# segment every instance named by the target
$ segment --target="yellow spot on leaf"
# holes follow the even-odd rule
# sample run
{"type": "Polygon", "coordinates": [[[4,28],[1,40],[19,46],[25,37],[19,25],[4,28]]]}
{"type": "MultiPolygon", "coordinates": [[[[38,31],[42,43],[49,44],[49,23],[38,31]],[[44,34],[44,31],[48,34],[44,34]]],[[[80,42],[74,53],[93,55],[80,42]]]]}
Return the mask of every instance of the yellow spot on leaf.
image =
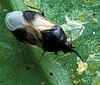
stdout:
{"type": "Polygon", "coordinates": [[[79,19],[82,23],[85,19],[84,17],[80,17],[79,19]]]}
{"type": "Polygon", "coordinates": [[[77,70],[79,74],[83,73],[87,68],[88,64],[87,66],[87,63],[82,62],[82,60],[78,58],[77,57],[77,62],[78,66],[77,70]]]}
{"type": "Polygon", "coordinates": [[[79,66],[79,70],[82,71],[84,70],[84,67],[83,66],[79,66]]]}
{"type": "Polygon", "coordinates": [[[92,23],[95,23],[93,24],[97,23],[97,19],[96,18],[92,18],[92,23]]]}
{"type": "Polygon", "coordinates": [[[100,85],[100,81],[96,83],[96,85],[100,85]]]}
{"type": "Polygon", "coordinates": [[[77,80],[73,80],[74,85],[75,84],[79,83],[79,81],[77,80]]]}

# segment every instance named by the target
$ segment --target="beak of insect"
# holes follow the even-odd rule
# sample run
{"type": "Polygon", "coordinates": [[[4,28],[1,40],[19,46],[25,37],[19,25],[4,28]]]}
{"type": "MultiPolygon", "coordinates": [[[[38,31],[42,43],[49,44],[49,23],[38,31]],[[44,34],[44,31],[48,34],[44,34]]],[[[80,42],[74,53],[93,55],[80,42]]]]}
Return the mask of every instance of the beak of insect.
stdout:
{"type": "Polygon", "coordinates": [[[77,53],[78,52],[73,49],[76,47],[72,46],[72,42],[71,41],[67,41],[66,43],[66,47],[67,45],[70,49],[70,52],[73,52],[81,59],[80,55],[77,53]]]}

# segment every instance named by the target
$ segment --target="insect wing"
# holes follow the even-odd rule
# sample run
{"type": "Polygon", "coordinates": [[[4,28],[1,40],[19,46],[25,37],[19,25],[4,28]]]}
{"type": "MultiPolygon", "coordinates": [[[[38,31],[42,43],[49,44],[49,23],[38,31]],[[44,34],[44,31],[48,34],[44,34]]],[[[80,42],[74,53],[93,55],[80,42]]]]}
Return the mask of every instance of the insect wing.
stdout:
{"type": "Polygon", "coordinates": [[[78,36],[81,36],[85,28],[83,25],[83,23],[78,21],[72,20],[70,20],[68,16],[64,17],[66,18],[66,23],[61,25],[60,25],[67,36],[67,40],[69,41],[73,41],[77,39],[78,38],[80,37],[78,36]]]}
{"type": "Polygon", "coordinates": [[[41,32],[37,29],[33,29],[35,28],[31,26],[25,28],[27,34],[26,37],[27,41],[25,42],[28,42],[30,44],[37,45],[38,47],[42,47],[42,42],[43,44],[41,32]]]}

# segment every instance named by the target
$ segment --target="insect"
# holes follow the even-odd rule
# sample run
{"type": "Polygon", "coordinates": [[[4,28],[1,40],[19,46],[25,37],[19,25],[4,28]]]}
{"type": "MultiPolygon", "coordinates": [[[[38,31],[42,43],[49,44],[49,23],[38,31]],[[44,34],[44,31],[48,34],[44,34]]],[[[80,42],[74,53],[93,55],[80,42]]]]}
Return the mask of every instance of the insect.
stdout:
{"type": "Polygon", "coordinates": [[[79,57],[81,56],[73,49],[76,48],[72,46],[72,42],[71,41],[67,41],[67,38],[64,32],[60,26],[55,24],[54,23],[49,21],[49,20],[45,18],[44,14],[34,11],[28,10],[24,11],[14,11],[7,14],[5,18],[5,22],[8,28],[11,32],[16,38],[18,41],[28,44],[26,43],[33,45],[35,45],[43,49],[44,51],[45,52],[41,55],[43,56],[43,54],[47,51],[48,52],[54,52],[57,56],[57,52],[59,51],[63,51],[65,53],[69,52],[73,52],[77,54],[78,58],[79,57]]]}

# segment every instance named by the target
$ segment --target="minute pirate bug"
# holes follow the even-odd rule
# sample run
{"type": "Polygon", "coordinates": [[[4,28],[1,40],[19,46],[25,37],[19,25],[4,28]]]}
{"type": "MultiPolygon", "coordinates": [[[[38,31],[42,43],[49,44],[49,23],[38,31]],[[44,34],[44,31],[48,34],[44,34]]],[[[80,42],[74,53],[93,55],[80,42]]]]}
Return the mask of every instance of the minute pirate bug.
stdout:
{"type": "Polygon", "coordinates": [[[41,56],[41,58],[46,51],[49,52],[53,52],[57,55],[58,50],[59,51],[63,51],[65,53],[69,52],[73,52],[77,54],[78,58],[79,57],[81,56],[75,51],[71,41],[67,41],[67,38],[64,32],[60,26],[55,24],[51,22],[45,18],[44,14],[34,11],[28,10],[24,11],[15,11],[8,13],[7,14],[5,18],[5,22],[8,28],[11,32],[19,41],[28,44],[26,43],[33,45],[35,45],[43,49],[44,51],[44,52],[41,56]]]}

